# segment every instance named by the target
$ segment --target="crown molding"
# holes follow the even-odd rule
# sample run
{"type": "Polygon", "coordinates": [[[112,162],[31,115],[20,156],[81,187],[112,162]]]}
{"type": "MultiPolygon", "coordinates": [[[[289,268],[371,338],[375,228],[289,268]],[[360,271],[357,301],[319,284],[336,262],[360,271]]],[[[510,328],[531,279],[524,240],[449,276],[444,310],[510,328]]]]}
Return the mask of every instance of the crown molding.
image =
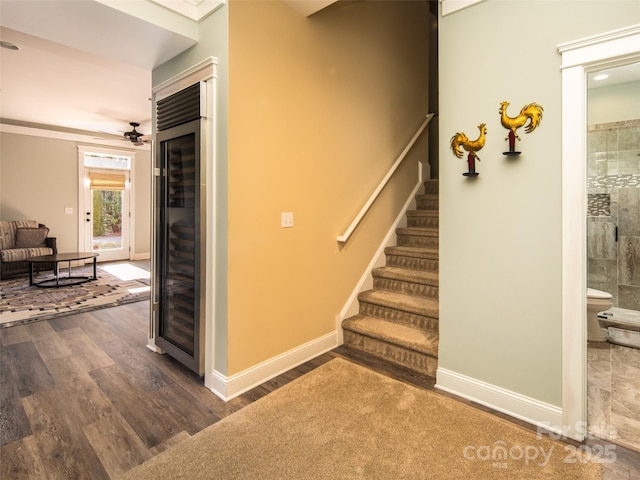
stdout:
{"type": "Polygon", "coordinates": [[[199,22],[221,7],[226,4],[226,0],[151,0],[151,1],[190,19],[194,21],[199,22]]]}
{"type": "Polygon", "coordinates": [[[0,133],[6,133],[61,140],[99,145],[105,146],[112,150],[116,149],[130,152],[133,151],[151,151],[150,144],[145,143],[143,146],[127,146],[125,142],[113,141],[93,137],[98,134],[94,132],[72,131],[57,130],[53,125],[49,128],[45,127],[37,127],[22,125],[16,125],[0,122],[0,133]]]}

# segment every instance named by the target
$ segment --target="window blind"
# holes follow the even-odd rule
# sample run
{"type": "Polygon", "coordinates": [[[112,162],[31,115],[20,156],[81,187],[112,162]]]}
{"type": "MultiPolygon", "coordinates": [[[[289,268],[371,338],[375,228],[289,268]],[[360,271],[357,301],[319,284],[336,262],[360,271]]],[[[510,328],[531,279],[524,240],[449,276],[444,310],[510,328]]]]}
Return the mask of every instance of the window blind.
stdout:
{"type": "Polygon", "coordinates": [[[91,190],[124,190],[126,182],[126,175],[122,174],[112,173],[89,172],[90,186],[91,190]]]}

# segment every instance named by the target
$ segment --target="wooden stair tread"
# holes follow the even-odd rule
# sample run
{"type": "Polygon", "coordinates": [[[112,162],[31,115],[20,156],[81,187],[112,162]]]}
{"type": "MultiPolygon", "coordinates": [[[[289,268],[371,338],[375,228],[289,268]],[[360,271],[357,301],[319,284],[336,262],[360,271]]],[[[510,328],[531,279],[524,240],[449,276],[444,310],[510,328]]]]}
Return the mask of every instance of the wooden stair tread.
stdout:
{"type": "Polygon", "coordinates": [[[381,319],[366,316],[358,314],[345,320],[343,324],[345,328],[354,332],[398,346],[428,355],[433,357],[437,357],[438,343],[438,334],[434,332],[429,332],[408,326],[400,325],[381,319]]]}

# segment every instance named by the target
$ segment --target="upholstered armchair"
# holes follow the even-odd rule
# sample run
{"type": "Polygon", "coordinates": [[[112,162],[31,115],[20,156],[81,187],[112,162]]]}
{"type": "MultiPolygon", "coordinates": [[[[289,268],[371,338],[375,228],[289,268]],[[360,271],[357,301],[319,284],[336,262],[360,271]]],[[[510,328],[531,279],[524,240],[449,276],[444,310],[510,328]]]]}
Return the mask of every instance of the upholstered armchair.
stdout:
{"type": "MultiPolygon", "coordinates": [[[[0,280],[30,272],[28,258],[37,256],[50,255],[57,253],[56,237],[48,237],[49,230],[46,226],[34,220],[18,220],[14,221],[0,221],[0,280]]],[[[37,264],[38,271],[54,270],[55,266],[53,262],[49,264],[37,264]]]]}

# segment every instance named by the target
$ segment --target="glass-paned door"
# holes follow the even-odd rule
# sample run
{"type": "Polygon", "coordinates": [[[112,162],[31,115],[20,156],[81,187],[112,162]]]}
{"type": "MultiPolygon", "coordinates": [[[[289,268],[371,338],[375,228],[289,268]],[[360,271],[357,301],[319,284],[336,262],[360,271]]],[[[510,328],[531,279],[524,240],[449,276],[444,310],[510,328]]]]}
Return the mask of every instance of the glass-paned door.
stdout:
{"type": "Polygon", "coordinates": [[[165,283],[160,331],[160,336],[171,343],[190,356],[195,354],[196,287],[195,281],[197,246],[196,229],[197,208],[196,201],[198,178],[195,149],[197,134],[191,133],[161,142],[162,157],[165,162],[164,170],[165,174],[164,202],[165,206],[162,217],[165,235],[163,239],[164,248],[162,261],[165,283]]]}
{"type": "Polygon", "coordinates": [[[157,132],[157,160],[159,167],[157,207],[155,281],[158,297],[158,310],[155,342],[158,347],[200,375],[204,373],[203,353],[204,349],[204,326],[202,306],[204,291],[200,288],[203,270],[201,262],[204,239],[201,235],[202,219],[201,196],[204,192],[201,184],[200,141],[200,119],[157,132]]]}
{"type": "Polygon", "coordinates": [[[87,168],[85,179],[85,250],[100,254],[97,261],[129,260],[129,172],[125,170],[102,170],[87,168]]]}

